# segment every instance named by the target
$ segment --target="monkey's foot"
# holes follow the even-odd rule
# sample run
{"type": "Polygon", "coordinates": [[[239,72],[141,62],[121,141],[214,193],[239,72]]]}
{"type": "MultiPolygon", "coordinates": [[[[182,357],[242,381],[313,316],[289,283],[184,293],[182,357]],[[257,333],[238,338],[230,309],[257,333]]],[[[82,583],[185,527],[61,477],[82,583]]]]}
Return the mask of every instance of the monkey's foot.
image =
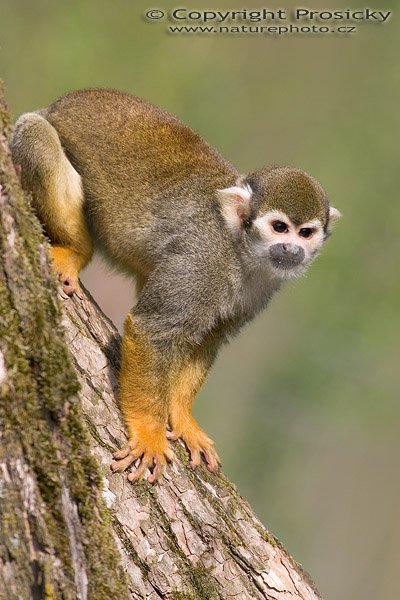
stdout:
{"type": "Polygon", "coordinates": [[[134,472],[129,473],[128,480],[132,482],[138,481],[144,478],[145,471],[154,465],[153,471],[147,479],[151,484],[160,479],[165,469],[166,463],[174,459],[174,454],[167,441],[164,428],[162,427],[153,428],[139,423],[130,427],[130,430],[135,432],[126,445],[121,449],[113,453],[114,460],[111,464],[111,468],[113,472],[121,472],[127,469],[135,460],[140,459],[140,462],[134,472]]]}
{"type": "Polygon", "coordinates": [[[53,261],[53,267],[58,275],[59,279],[63,285],[63,290],[67,295],[71,295],[79,290],[78,274],[82,259],[75,251],[67,247],[59,246],[51,246],[51,257],[53,261]]]}
{"type": "Polygon", "coordinates": [[[171,432],[167,432],[167,438],[173,440],[182,439],[185,443],[190,453],[191,460],[189,465],[194,469],[200,465],[202,456],[209,471],[213,472],[217,471],[221,463],[220,459],[214,447],[214,443],[205,433],[191,416],[187,418],[183,419],[178,423],[176,423],[171,432]]]}

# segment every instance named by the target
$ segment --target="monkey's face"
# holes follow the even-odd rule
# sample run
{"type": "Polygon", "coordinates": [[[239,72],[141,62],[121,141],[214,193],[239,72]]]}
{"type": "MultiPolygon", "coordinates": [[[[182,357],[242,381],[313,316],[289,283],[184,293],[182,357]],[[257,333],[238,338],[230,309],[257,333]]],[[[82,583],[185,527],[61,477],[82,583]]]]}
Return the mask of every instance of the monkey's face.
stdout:
{"type": "Polygon", "coordinates": [[[272,210],[254,220],[253,226],[254,230],[252,242],[255,254],[262,260],[268,262],[273,275],[283,279],[287,279],[301,275],[321,249],[326,236],[321,221],[317,218],[298,224],[294,223],[283,211],[272,210]]]}
{"type": "Polygon", "coordinates": [[[259,170],[238,181],[237,186],[219,191],[221,210],[227,224],[244,250],[264,265],[268,266],[273,276],[283,280],[301,275],[319,252],[332,229],[334,222],[341,216],[339,211],[329,205],[325,192],[316,180],[301,170],[284,167],[274,167],[259,170]]]}

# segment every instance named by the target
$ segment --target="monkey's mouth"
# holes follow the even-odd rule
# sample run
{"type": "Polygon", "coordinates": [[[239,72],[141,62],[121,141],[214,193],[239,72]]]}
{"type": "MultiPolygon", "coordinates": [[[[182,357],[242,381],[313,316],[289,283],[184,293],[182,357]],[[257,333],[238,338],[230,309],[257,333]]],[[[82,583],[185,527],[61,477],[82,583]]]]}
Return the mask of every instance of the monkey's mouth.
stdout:
{"type": "Polygon", "coordinates": [[[293,259],[287,258],[281,257],[283,258],[270,257],[270,261],[273,267],[277,269],[282,269],[286,270],[291,269],[297,267],[301,264],[302,261],[297,259],[293,259]]]}
{"type": "Polygon", "coordinates": [[[292,273],[299,271],[299,267],[301,268],[303,261],[298,259],[295,259],[287,257],[270,257],[269,258],[271,266],[273,267],[275,271],[279,271],[283,274],[288,274],[292,273]]]}
{"type": "Polygon", "coordinates": [[[269,262],[272,273],[276,278],[284,280],[300,277],[305,271],[308,264],[302,260],[295,259],[291,259],[288,257],[273,257],[269,256],[269,262]]]}
{"type": "Polygon", "coordinates": [[[289,244],[275,244],[269,248],[269,259],[271,264],[276,270],[287,271],[295,269],[301,265],[305,258],[305,252],[301,247],[289,244]]]}
{"type": "Polygon", "coordinates": [[[278,280],[282,280],[283,281],[297,278],[302,276],[306,270],[307,264],[303,262],[295,262],[287,260],[279,259],[269,260],[271,275],[278,280]]]}

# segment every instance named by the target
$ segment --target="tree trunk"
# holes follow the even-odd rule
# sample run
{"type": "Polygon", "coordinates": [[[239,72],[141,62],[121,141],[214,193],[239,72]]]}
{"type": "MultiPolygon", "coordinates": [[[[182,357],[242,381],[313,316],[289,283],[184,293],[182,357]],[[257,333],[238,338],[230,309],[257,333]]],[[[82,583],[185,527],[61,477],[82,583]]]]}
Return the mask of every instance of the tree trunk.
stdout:
{"type": "Polygon", "coordinates": [[[0,99],[0,388],[1,392],[0,413],[0,600],[54,599],[103,600],[147,599],[241,599],[316,600],[319,596],[309,577],[287,553],[276,538],[264,528],[230,482],[222,475],[210,474],[203,466],[194,472],[188,466],[188,455],[181,441],[173,444],[178,459],[168,467],[163,481],[153,486],[146,482],[131,485],[124,474],[112,474],[109,467],[112,450],[126,442],[125,431],[115,399],[120,340],[116,330],[84,289],[71,299],[59,293],[48,262],[47,243],[19,185],[8,151],[8,114],[4,101],[0,99]]]}

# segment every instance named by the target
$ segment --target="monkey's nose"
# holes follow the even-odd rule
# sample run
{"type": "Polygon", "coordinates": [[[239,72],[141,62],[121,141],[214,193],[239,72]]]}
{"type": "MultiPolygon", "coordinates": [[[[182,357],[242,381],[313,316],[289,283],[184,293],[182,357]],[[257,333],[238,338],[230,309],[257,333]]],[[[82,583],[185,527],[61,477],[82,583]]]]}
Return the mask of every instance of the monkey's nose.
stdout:
{"type": "Polygon", "coordinates": [[[278,266],[287,267],[292,267],[296,266],[302,262],[305,258],[305,254],[304,249],[300,246],[296,244],[290,243],[278,243],[271,246],[269,252],[270,257],[273,262],[278,266]]]}
{"type": "Polygon", "coordinates": [[[299,254],[302,249],[301,247],[295,244],[291,243],[284,243],[280,245],[282,245],[282,249],[283,253],[286,253],[291,255],[296,256],[299,254]]]}

